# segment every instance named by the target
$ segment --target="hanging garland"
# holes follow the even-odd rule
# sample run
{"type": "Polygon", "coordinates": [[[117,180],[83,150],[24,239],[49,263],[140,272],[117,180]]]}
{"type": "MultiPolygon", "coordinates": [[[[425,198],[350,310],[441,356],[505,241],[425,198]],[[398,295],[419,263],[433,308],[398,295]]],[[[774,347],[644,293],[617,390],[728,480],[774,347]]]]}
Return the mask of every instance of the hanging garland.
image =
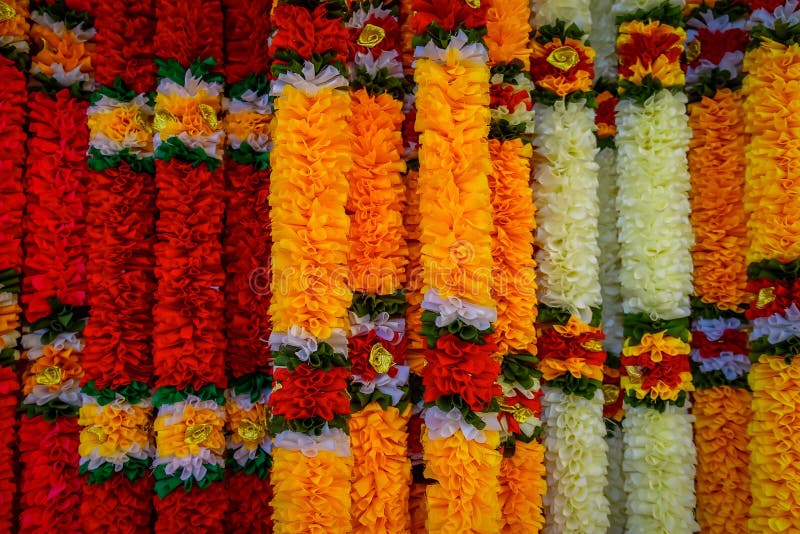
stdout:
{"type": "Polygon", "coordinates": [[[752,394],[752,419],[748,428],[752,501],[748,526],[754,532],[785,532],[800,529],[800,493],[790,484],[799,477],[797,459],[800,453],[796,445],[797,424],[793,421],[798,393],[798,320],[798,261],[800,245],[797,235],[794,199],[794,169],[798,144],[795,83],[800,59],[797,30],[800,9],[796,0],[785,2],[750,2],[750,8],[757,8],[750,17],[752,39],[744,61],[745,78],[743,83],[745,132],[750,138],[746,149],[745,208],[748,214],[747,229],[749,247],[746,254],[748,280],[747,289],[753,296],[745,315],[752,325],[750,336],[750,358],[753,363],[749,377],[752,394]]]}
{"type": "Polygon", "coordinates": [[[346,66],[350,58],[349,31],[342,23],[347,7],[342,1],[294,3],[278,1],[272,13],[273,33],[270,48],[276,117],[270,199],[272,230],[273,297],[270,308],[272,327],[270,342],[274,359],[276,384],[269,401],[272,411],[271,433],[275,436],[273,475],[275,532],[307,532],[314,529],[331,533],[351,531],[351,474],[353,465],[347,421],[350,410],[347,388],[350,364],[347,357],[347,309],[353,299],[346,285],[349,220],[345,212],[348,193],[347,174],[352,164],[350,128],[347,123],[351,113],[346,66]]]}
{"type": "Polygon", "coordinates": [[[703,532],[729,532],[747,523],[750,504],[747,439],[751,397],[746,376],[749,366],[746,325],[743,313],[748,296],[746,292],[746,221],[743,200],[745,181],[745,137],[742,98],[737,91],[741,86],[744,51],[748,41],[744,17],[747,13],[747,5],[709,4],[698,5],[686,19],[688,31],[686,49],[689,122],[693,132],[688,159],[692,179],[691,216],[696,242],[693,248],[694,284],[691,363],[696,391],[694,395],[695,439],[697,450],[697,519],[703,532]]]}
{"type": "Polygon", "coordinates": [[[692,418],[687,412],[687,393],[693,390],[689,365],[689,301],[692,265],[689,251],[692,241],[687,193],[690,185],[686,154],[691,133],[685,113],[684,76],[680,63],[686,34],[682,28],[681,2],[625,1],[614,5],[618,27],[619,87],[620,99],[616,114],[619,232],[625,339],[622,360],[628,374],[620,379],[625,392],[626,412],[623,423],[625,486],[628,497],[628,530],[639,532],[690,532],[699,529],[694,519],[694,495],[695,451],[692,439],[692,418]]]}
{"type": "Polygon", "coordinates": [[[603,334],[599,327],[601,298],[598,264],[598,167],[594,160],[596,149],[594,117],[595,97],[593,89],[595,51],[585,42],[592,23],[588,0],[568,3],[537,1],[534,6],[536,32],[531,60],[531,69],[535,85],[536,115],[534,190],[540,208],[537,215],[537,259],[539,266],[539,368],[546,382],[543,396],[548,492],[544,501],[548,520],[544,532],[604,532],[607,527],[608,504],[604,495],[606,463],[605,427],[602,422],[603,334]]]}
{"type": "Polygon", "coordinates": [[[490,122],[490,71],[483,37],[486,31],[486,5],[477,2],[420,0],[412,3],[415,14],[412,21],[415,35],[416,129],[420,134],[419,164],[420,236],[424,291],[422,329],[427,344],[423,380],[426,410],[423,439],[427,476],[438,483],[427,486],[427,532],[499,532],[502,514],[498,497],[501,457],[499,451],[498,396],[501,391],[496,382],[501,367],[492,357],[498,351],[492,331],[497,315],[491,292],[491,237],[492,231],[491,194],[487,178],[492,169],[487,140],[490,122]]]}
{"type": "Polygon", "coordinates": [[[84,334],[88,345],[81,359],[84,371],[79,424],[83,425],[80,436],[80,473],[86,477],[80,509],[83,532],[105,532],[125,524],[132,532],[146,531],[151,525],[153,483],[148,474],[154,452],[151,440],[152,410],[149,387],[152,382],[152,370],[150,334],[152,330],[153,258],[155,195],[152,137],[152,90],[155,84],[155,70],[152,60],[155,8],[151,1],[128,6],[124,1],[98,3],[95,20],[99,30],[95,59],[95,79],[99,85],[91,97],[88,111],[90,187],[87,220],[88,267],[87,272],[91,317],[84,334]],[[136,40],[125,39],[122,24],[133,26],[136,40]]]}
{"type": "Polygon", "coordinates": [[[224,260],[227,276],[225,288],[228,349],[225,357],[229,378],[225,407],[227,423],[226,453],[227,529],[272,532],[271,486],[268,474],[272,464],[267,405],[272,382],[269,346],[269,253],[271,246],[269,226],[269,152],[271,145],[269,130],[272,114],[267,75],[268,68],[269,2],[265,0],[222,0],[225,22],[225,73],[229,87],[222,105],[226,112],[224,127],[227,135],[226,170],[228,196],[224,242],[224,260]]]}
{"type": "Polygon", "coordinates": [[[152,402],[158,413],[155,421],[156,455],[154,460],[156,532],[172,532],[189,528],[222,531],[227,499],[222,481],[225,462],[225,367],[224,363],[225,343],[221,325],[224,319],[222,252],[221,244],[224,180],[218,171],[223,153],[223,134],[219,120],[224,77],[216,71],[216,58],[222,58],[222,8],[217,0],[192,6],[194,17],[186,18],[187,4],[158,0],[155,40],[158,85],[154,111],[157,204],[159,216],[155,249],[157,287],[154,311],[154,362],[157,388],[152,402]]]}
{"type": "Polygon", "coordinates": [[[528,0],[502,0],[491,3],[487,11],[487,33],[485,38],[491,70],[490,104],[491,114],[489,150],[493,168],[489,178],[495,227],[492,237],[494,279],[492,294],[497,306],[496,336],[498,349],[495,357],[502,359],[499,381],[503,392],[501,411],[503,457],[500,479],[500,499],[503,513],[502,532],[537,532],[543,527],[542,500],[546,488],[544,477],[544,448],[538,440],[541,431],[539,373],[536,367],[535,325],[536,305],[535,263],[533,256],[534,207],[530,185],[533,121],[532,83],[530,79],[530,6],[528,0]]]}
{"type": "Polygon", "coordinates": [[[20,357],[21,319],[22,309],[19,304],[19,294],[21,289],[23,212],[25,204],[23,185],[23,173],[25,162],[26,124],[27,116],[26,103],[28,96],[24,71],[27,67],[29,48],[28,1],[6,1],[0,7],[0,79],[4,80],[0,105],[0,139],[5,140],[0,147],[0,196],[3,200],[4,209],[0,216],[0,249],[2,256],[0,263],[0,426],[5,430],[0,438],[0,531],[10,532],[15,521],[14,503],[16,490],[15,469],[15,453],[18,425],[16,418],[20,388],[15,366],[20,357]]]}
{"type": "Polygon", "coordinates": [[[88,3],[56,1],[52,3],[36,2],[31,7],[31,40],[33,44],[30,71],[34,91],[28,100],[29,118],[28,164],[25,183],[26,203],[22,300],[29,325],[22,340],[27,367],[22,375],[23,411],[19,436],[19,447],[21,470],[19,527],[23,530],[78,530],[81,489],[78,471],[78,425],[74,418],[81,403],[80,382],[84,374],[78,359],[85,346],[81,333],[86,323],[86,190],[88,175],[84,155],[87,149],[88,133],[85,123],[87,104],[84,99],[92,89],[93,19],[87,11],[88,3]]]}

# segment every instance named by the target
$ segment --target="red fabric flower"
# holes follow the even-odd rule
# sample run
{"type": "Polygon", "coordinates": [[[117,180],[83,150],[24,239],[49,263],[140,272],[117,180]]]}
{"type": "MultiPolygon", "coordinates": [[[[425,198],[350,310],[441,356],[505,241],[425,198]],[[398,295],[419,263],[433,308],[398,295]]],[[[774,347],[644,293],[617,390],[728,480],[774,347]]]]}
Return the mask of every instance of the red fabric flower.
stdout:
{"type": "Polygon", "coordinates": [[[146,534],[152,532],[153,497],[154,477],[146,476],[134,482],[119,472],[102,484],[89,484],[85,479],[82,488],[83,493],[80,507],[82,532],[88,534],[113,532],[123,534],[146,534]]]}
{"type": "Polygon", "coordinates": [[[709,341],[705,333],[701,332],[693,332],[692,336],[691,347],[698,350],[701,358],[712,358],[717,357],[723,352],[731,352],[737,354],[748,354],[748,335],[745,331],[736,329],[726,329],[720,339],[716,341],[709,341]]]}
{"type": "Polygon", "coordinates": [[[610,91],[604,91],[596,96],[598,105],[595,117],[595,121],[598,126],[598,137],[603,138],[616,135],[615,115],[618,98],[614,97],[610,91]]]}
{"type": "Polygon", "coordinates": [[[680,373],[691,373],[688,356],[682,354],[681,356],[669,357],[660,362],[649,369],[643,367],[642,372],[643,380],[642,389],[647,391],[656,386],[659,381],[667,385],[671,388],[674,388],[681,384],[680,373]]]}
{"type": "Polygon", "coordinates": [[[539,337],[537,345],[540,360],[550,359],[567,360],[571,358],[580,358],[584,360],[590,365],[597,365],[602,366],[605,361],[606,355],[604,351],[590,351],[583,345],[591,342],[600,341],[605,338],[601,331],[595,334],[589,333],[584,333],[574,337],[565,337],[561,335],[553,328],[544,328],[539,337]]]}
{"type": "Polygon", "coordinates": [[[226,532],[246,532],[254,534],[269,534],[273,532],[272,510],[270,503],[273,494],[271,485],[269,480],[263,480],[253,475],[249,475],[239,471],[228,471],[225,480],[227,494],[229,499],[226,517],[226,532]]]}
{"type": "Polygon", "coordinates": [[[412,106],[411,110],[405,114],[403,125],[403,133],[404,145],[407,147],[413,143],[415,145],[419,143],[419,132],[417,132],[415,128],[416,116],[416,110],[415,106],[412,106]]]}
{"type": "Polygon", "coordinates": [[[3,202],[3,207],[0,211],[0,263],[0,271],[10,268],[22,270],[22,225],[25,202],[22,177],[26,151],[27,134],[25,130],[27,93],[25,75],[16,68],[15,64],[4,56],[0,56],[0,77],[3,81],[3,97],[0,101],[0,196],[3,202]]]}
{"type": "Polygon", "coordinates": [[[111,85],[119,75],[124,83],[138,93],[150,91],[155,87],[156,65],[153,60],[154,56],[154,38],[156,23],[154,2],[130,2],[126,0],[106,0],[96,3],[95,26],[97,30],[95,54],[93,60],[95,80],[102,85],[111,85]]]}
{"type": "Polygon", "coordinates": [[[800,302],[800,279],[789,282],[778,280],[761,279],[748,281],[746,289],[753,296],[745,313],[746,319],[751,320],[783,312],[794,303],[800,302]]]}
{"type": "Polygon", "coordinates": [[[223,2],[224,20],[225,61],[224,66],[227,84],[232,84],[242,81],[251,73],[264,73],[268,71],[268,39],[263,36],[269,36],[270,30],[269,10],[270,2],[237,0],[223,2]]]}
{"type": "MultiPolygon", "coordinates": [[[[375,379],[377,373],[369,362],[370,353],[375,344],[379,344],[393,355],[394,364],[403,364],[405,359],[405,354],[407,346],[407,338],[396,334],[394,340],[388,341],[378,337],[374,330],[370,330],[367,334],[351,337],[348,341],[348,354],[351,364],[351,371],[353,376],[360,376],[366,381],[371,381],[375,379]]],[[[387,374],[392,377],[397,374],[397,369],[392,366],[387,374]]]]}
{"type": "MultiPolygon", "coordinates": [[[[510,407],[514,407],[517,405],[530,409],[536,417],[540,417],[541,413],[541,398],[543,394],[541,389],[533,393],[533,398],[530,399],[515,391],[515,395],[503,398],[503,404],[510,407]]],[[[512,414],[506,411],[502,411],[500,415],[505,419],[509,432],[517,434],[521,433],[520,423],[515,419],[512,414]]]]}
{"type": "Polygon", "coordinates": [[[631,77],[634,73],[632,67],[639,63],[643,66],[650,68],[660,56],[664,56],[669,64],[677,62],[683,51],[681,35],[668,25],[654,22],[647,27],[647,31],[641,33],[637,32],[629,33],[625,43],[618,46],[619,66],[619,74],[624,77],[631,77]]]}
{"type": "Polygon", "coordinates": [[[12,532],[12,526],[15,516],[14,504],[17,482],[15,475],[15,453],[17,433],[17,426],[16,415],[19,399],[19,383],[15,372],[7,367],[0,367],[0,427],[3,431],[0,435],[0,532],[12,532]]]}
{"type": "Polygon", "coordinates": [[[506,84],[492,84],[490,91],[490,107],[494,110],[504,105],[512,113],[520,103],[524,103],[526,110],[532,110],[533,103],[529,92],[524,90],[516,91],[514,86],[506,84]]]}
{"type": "Polygon", "coordinates": [[[695,60],[689,63],[690,66],[695,66],[699,64],[701,60],[705,59],[718,66],[727,52],[744,51],[749,41],[749,36],[745,31],[738,29],[732,29],[721,32],[712,32],[706,28],[698,29],[697,38],[700,44],[700,54],[695,60]]]}
{"type": "Polygon", "coordinates": [[[224,483],[216,482],[204,489],[195,488],[188,493],[181,488],[171,492],[163,499],[155,497],[155,509],[158,518],[155,527],[155,533],[160,534],[175,533],[190,530],[194,532],[225,532],[227,525],[225,520],[227,508],[230,496],[224,483]]]}
{"type": "Polygon", "coordinates": [[[221,63],[223,59],[223,15],[220,1],[166,0],[156,0],[157,26],[154,41],[154,48],[160,57],[176,59],[182,66],[187,67],[193,62],[199,59],[213,58],[221,63]]]}
{"type": "Polygon", "coordinates": [[[413,32],[418,35],[424,34],[429,24],[435,22],[447,31],[452,32],[462,27],[469,28],[477,28],[486,25],[487,2],[482,2],[479,8],[470,7],[464,0],[412,0],[412,10],[415,14],[412,20],[413,32]]]}
{"type": "Polygon", "coordinates": [[[745,2],[749,7],[751,11],[763,8],[772,13],[777,7],[782,6],[785,2],[785,0],[748,0],[745,2]]]}
{"type": "MultiPolygon", "coordinates": [[[[356,43],[356,52],[363,53],[368,53],[376,58],[380,56],[382,52],[387,51],[395,50],[399,52],[401,35],[401,31],[399,23],[395,17],[391,16],[380,18],[372,14],[365,22],[364,25],[370,24],[384,30],[384,38],[379,42],[370,48],[356,43]]],[[[359,28],[354,31],[353,41],[357,41],[359,35],[364,28],[359,28]]]]}
{"type": "Polygon", "coordinates": [[[490,337],[485,345],[480,345],[464,341],[451,333],[438,338],[435,348],[426,348],[425,353],[427,364],[423,371],[424,402],[433,402],[441,396],[460,395],[473,411],[483,411],[492,398],[501,394],[501,389],[495,382],[500,371],[500,364],[490,357],[498,350],[494,341],[490,337]]]}
{"type": "MultiPolygon", "coordinates": [[[[278,3],[275,8],[272,17],[275,32],[269,50],[269,56],[274,59],[277,51],[282,50],[292,50],[296,52],[305,60],[310,59],[313,54],[322,54],[328,52],[334,52],[333,61],[340,60],[345,64],[352,53],[353,40],[350,34],[350,30],[343,25],[340,19],[334,19],[328,18],[326,5],[322,3],[312,11],[300,6],[284,3],[278,3]]],[[[274,62],[281,63],[280,59],[274,62]]]]}
{"type": "Polygon", "coordinates": [[[350,371],[343,367],[335,367],[329,371],[312,368],[306,364],[301,364],[293,371],[283,368],[277,369],[274,374],[275,380],[280,382],[281,387],[272,392],[269,402],[273,414],[285,416],[289,420],[302,419],[317,416],[329,421],[333,419],[335,415],[345,415],[350,413],[350,402],[346,393],[347,385],[347,380],[350,376],[350,371]]]}

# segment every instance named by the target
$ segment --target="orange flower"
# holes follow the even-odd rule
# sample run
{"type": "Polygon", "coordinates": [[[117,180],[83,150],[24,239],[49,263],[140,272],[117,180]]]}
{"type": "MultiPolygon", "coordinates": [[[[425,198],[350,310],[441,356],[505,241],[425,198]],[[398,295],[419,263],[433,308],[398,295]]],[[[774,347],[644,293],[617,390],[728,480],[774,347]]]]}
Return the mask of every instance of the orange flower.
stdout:
{"type": "Polygon", "coordinates": [[[530,57],[529,36],[532,28],[529,23],[530,13],[530,4],[528,0],[493,0],[488,7],[486,24],[487,32],[484,40],[489,52],[490,64],[509,63],[516,59],[523,62],[525,71],[530,70],[530,57]]]}
{"type": "Polygon", "coordinates": [[[0,36],[7,38],[19,38],[20,41],[24,39],[29,29],[28,19],[31,17],[28,8],[29,0],[5,0],[5,4],[14,14],[9,18],[4,20],[0,20],[0,36]]]}
{"type": "Polygon", "coordinates": [[[645,76],[649,74],[666,86],[684,85],[684,74],[680,64],[680,57],[683,51],[686,34],[682,28],[677,28],[655,21],[647,23],[637,20],[622,23],[619,28],[619,34],[617,40],[617,50],[619,58],[619,77],[640,86],[645,76]]]}
{"type": "Polygon", "coordinates": [[[500,498],[503,509],[503,534],[516,534],[521,532],[536,533],[540,531],[544,525],[543,506],[543,498],[547,488],[545,473],[544,457],[545,449],[542,444],[535,440],[530,443],[516,442],[514,456],[502,459],[500,480],[501,488],[500,498]]]}
{"type": "Polygon", "coordinates": [[[185,405],[183,413],[183,418],[180,422],[173,424],[167,423],[174,415],[163,415],[158,417],[155,422],[154,427],[156,434],[156,446],[161,456],[169,456],[184,457],[199,454],[201,448],[208,448],[217,455],[222,455],[225,449],[224,420],[216,410],[205,408],[198,409],[191,405],[185,405]]]}
{"type": "Polygon", "coordinates": [[[66,73],[80,67],[80,72],[87,73],[92,71],[91,58],[95,45],[78,40],[73,33],[66,31],[61,37],[48,28],[38,24],[33,24],[31,31],[31,40],[43,46],[41,50],[32,57],[32,65],[48,76],[52,76],[54,72],[51,66],[55,64],[60,64],[66,73]]]}
{"type": "Polygon", "coordinates": [[[594,73],[594,61],[595,53],[593,49],[584,45],[580,40],[569,38],[562,42],[560,38],[555,38],[550,42],[544,44],[534,41],[532,50],[531,63],[531,71],[534,82],[538,88],[553,92],[562,97],[575,92],[592,90],[594,73]]]}
{"type": "Polygon", "coordinates": [[[569,373],[576,378],[584,377],[588,379],[602,381],[603,377],[602,366],[589,364],[582,358],[569,358],[565,360],[553,359],[548,358],[543,360],[539,363],[539,369],[542,373],[545,380],[552,380],[569,373]]]}
{"type": "Polygon", "coordinates": [[[31,366],[26,370],[23,376],[23,393],[26,395],[31,393],[35,385],[45,385],[51,393],[57,392],[64,382],[73,379],[79,379],[83,377],[83,371],[78,361],[78,354],[71,349],[57,349],[50,345],[45,345],[43,355],[35,360],[31,366]]]}

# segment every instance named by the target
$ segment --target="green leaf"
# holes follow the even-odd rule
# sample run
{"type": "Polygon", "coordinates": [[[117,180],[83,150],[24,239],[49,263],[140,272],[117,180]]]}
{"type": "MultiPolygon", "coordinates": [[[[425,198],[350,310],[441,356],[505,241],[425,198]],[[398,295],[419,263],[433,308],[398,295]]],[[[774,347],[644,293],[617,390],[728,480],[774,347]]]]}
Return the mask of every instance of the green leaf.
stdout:
{"type": "Polygon", "coordinates": [[[440,48],[445,49],[449,46],[451,38],[461,29],[467,37],[467,43],[482,43],[487,31],[485,27],[473,28],[460,27],[451,32],[445,29],[436,22],[431,22],[426,28],[423,34],[419,35],[415,35],[412,39],[412,47],[424,46],[429,42],[433,41],[436,46],[440,48]]]}
{"type": "Polygon", "coordinates": [[[602,381],[590,379],[584,376],[577,378],[568,373],[555,379],[546,381],[549,387],[558,388],[562,390],[564,394],[579,396],[591,400],[597,390],[602,387],[602,381]]]}
{"type": "Polygon", "coordinates": [[[468,325],[459,319],[443,327],[438,327],[434,324],[438,314],[428,310],[424,310],[422,316],[422,324],[421,333],[426,339],[429,347],[435,347],[437,339],[446,334],[451,334],[456,336],[461,340],[481,345],[486,343],[485,337],[495,331],[491,325],[488,329],[480,331],[472,325],[468,325]]]}
{"type": "Polygon", "coordinates": [[[539,360],[534,356],[526,353],[524,354],[509,354],[505,355],[501,364],[501,372],[503,377],[507,383],[512,383],[516,382],[526,389],[533,387],[535,380],[541,377],[541,372],[535,367],[539,360]]]}
{"type": "Polygon", "coordinates": [[[655,21],[672,26],[677,28],[683,26],[683,18],[681,5],[665,0],[664,2],[650,9],[639,9],[632,13],[627,13],[616,17],[616,25],[618,26],[623,23],[636,20],[646,22],[655,21]]]}
{"type": "Polygon", "coordinates": [[[238,472],[242,472],[248,475],[256,476],[261,480],[267,480],[272,466],[272,457],[262,449],[258,448],[256,453],[256,457],[247,461],[244,466],[240,465],[234,458],[234,451],[229,449],[227,453],[227,458],[226,465],[231,471],[238,472]]]}
{"type": "Polygon", "coordinates": [[[198,390],[191,386],[181,390],[173,386],[169,386],[158,388],[153,397],[153,404],[157,409],[163,405],[174,404],[185,401],[190,394],[198,397],[204,401],[212,401],[221,406],[225,404],[224,390],[219,388],[212,384],[209,384],[198,390]]]}
{"type": "Polygon", "coordinates": [[[568,38],[578,40],[582,40],[586,33],[574,23],[567,24],[567,20],[557,19],[555,24],[547,25],[538,28],[535,39],[539,44],[546,44],[551,42],[557,38],[563,42],[568,38]]]}
{"type": "Polygon", "coordinates": [[[22,72],[26,72],[29,70],[30,62],[30,57],[28,53],[17,48],[9,44],[10,45],[0,45],[0,55],[6,57],[17,65],[17,66],[22,72]]]}
{"type": "Polygon", "coordinates": [[[355,69],[355,75],[352,77],[351,86],[354,90],[365,89],[370,95],[378,95],[387,93],[397,100],[403,101],[405,93],[405,79],[391,76],[387,67],[380,69],[374,76],[369,73],[366,68],[357,66],[355,69]]]}
{"type": "Polygon", "coordinates": [[[254,372],[237,378],[233,378],[229,380],[229,387],[233,389],[236,395],[248,394],[251,402],[256,402],[267,390],[271,389],[273,382],[273,377],[265,373],[254,372]]]}
{"type": "Polygon", "coordinates": [[[330,421],[326,421],[322,417],[316,416],[309,418],[289,420],[284,416],[279,416],[273,415],[270,424],[269,431],[270,435],[274,436],[286,430],[313,436],[318,436],[322,435],[323,430],[326,425],[330,428],[338,428],[349,435],[349,428],[347,422],[349,416],[337,415],[330,421]]]}
{"type": "Polygon", "coordinates": [[[782,263],[775,259],[769,259],[749,264],[747,270],[748,278],[754,280],[765,279],[792,282],[800,276],[800,259],[795,260],[787,263],[782,263]]]}
{"type": "Polygon", "coordinates": [[[91,380],[82,387],[83,393],[96,399],[100,406],[105,406],[115,401],[117,393],[124,397],[127,402],[133,405],[138,404],[150,395],[149,387],[144,382],[134,381],[128,385],[115,390],[109,388],[97,389],[95,380],[91,380]]]}
{"type": "Polygon", "coordinates": [[[391,295],[380,295],[358,292],[354,292],[350,309],[359,317],[369,316],[372,321],[377,318],[380,313],[387,313],[390,317],[405,316],[407,305],[405,298],[405,290],[399,290],[391,295]]]}
{"type": "Polygon", "coordinates": [[[269,152],[257,152],[248,142],[243,142],[238,149],[229,148],[227,152],[232,160],[240,164],[247,165],[251,165],[258,170],[268,170],[270,166],[270,156],[269,152]]]}
{"type": "Polygon", "coordinates": [[[42,416],[47,421],[54,421],[59,417],[66,417],[73,418],[78,416],[79,407],[69,405],[58,399],[55,399],[42,406],[23,403],[20,408],[20,412],[30,418],[38,416],[42,416]]]}
{"type": "Polygon", "coordinates": [[[651,320],[649,314],[643,313],[628,313],[623,315],[623,331],[625,336],[631,345],[638,344],[646,333],[654,334],[665,331],[668,336],[678,338],[688,344],[690,340],[689,321],[689,317],[680,318],[668,320],[651,320]]]}
{"type": "Polygon", "coordinates": [[[70,9],[66,4],[65,0],[56,0],[51,3],[44,1],[37,1],[31,2],[30,10],[32,14],[37,11],[41,13],[45,13],[56,22],[63,22],[68,30],[71,30],[82,25],[82,29],[87,30],[91,29],[94,25],[94,19],[88,12],[70,9]]]}
{"type": "Polygon", "coordinates": [[[99,150],[94,147],[90,147],[88,154],[89,158],[88,163],[90,169],[101,172],[107,169],[118,167],[123,161],[127,163],[134,172],[143,173],[147,173],[151,175],[155,175],[155,161],[153,157],[146,157],[142,158],[132,153],[128,147],[113,155],[103,155],[99,150]]]}
{"type": "Polygon", "coordinates": [[[266,74],[251,73],[243,80],[233,84],[228,88],[228,94],[231,99],[240,100],[245,92],[252,91],[259,96],[263,96],[269,94],[269,81],[267,78],[266,74]]]}
{"type": "MultiPolygon", "coordinates": [[[[201,489],[206,489],[214,482],[222,481],[224,478],[224,468],[220,466],[211,464],[204,464],[207,471],[206,476],[200,480],[195,479],[193,476],[182,482],[179,474],[166,475],[166,465],[159,465],[154,469],[155,485],[155,491],[159,498],[163,499],[171,493],[182,486],[185,492],[190,492],[195,485],[201,489]]],[[[197,497],[202,500],[202,494],[197,497]]]]}
{"type": "Polygon", "coordinates": [[[664,86],[660,80],[656,78],[651,74],[647,74],[638,85],[626,80],[620,80],[619,85],[619,90],[620,98],[634,101],[643,106],[653,95],[665,89],[673,93],[679,93],[683,91],[683,86],[664,86]]]}
{"type": "Polygon", "coordinates": [[[137,94],[135,91],[127,88],[122,78],[118,76],[113,82],[111,86],[99,85],[91,96],[89,101],[93,104],[101,100],[103,96],[122,102],[129,102],[136,98],[137,94]]]}
{"type": "Polygon", "coordinates": [[[673,405],[679,407],[684,407],[687,397],[687,391],[680,391],[676,400],[665,400],[660,398],[656,399],[652,399],[649,395],[643,399],[638,399],[635,394],[626,393],[624,400],[630,406],[638,407],[643,406],[651,408],[663,413],[668,405],[673,405]]]}
{"type": "Polygon", "coordinates": [[[210,171],[214,172],[222,163],[220,160],[210,156],[200,147],[190,148],[183,143],[178,137],[171,137],[161,143],[155,152],[155,157],[168,162],[175,158],[190,163],[194,168],[206,162],[210,171]]]}
{"type": "MultiPolygon", "coordinates": [[[[707,319],[726,318],[736,318],[743,321],[745,320],[744,314],[729,310],[722,310],[712,303],[704,303],[700,297],[693,296],[691,299],[692,318],[696,319],[701,318],[707,319]]],[[[741,308],[747,308],[747,305],[743,304],[742,303],[741,308]]]]}

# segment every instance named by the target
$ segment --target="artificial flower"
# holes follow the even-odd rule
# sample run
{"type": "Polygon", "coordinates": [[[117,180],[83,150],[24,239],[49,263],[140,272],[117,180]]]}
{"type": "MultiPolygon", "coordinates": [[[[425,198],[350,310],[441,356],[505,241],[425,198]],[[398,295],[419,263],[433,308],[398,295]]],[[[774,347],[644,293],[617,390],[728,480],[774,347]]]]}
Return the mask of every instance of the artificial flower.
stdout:
{"type": "Polygon", "coordinates": [[[544,461],[545,450],[542,444],[535,440],[528,443],[520,441],[515,442],[514,455],[508,458],[503,458],[501,465],[500,482],[500,500],[502,505],[503,517],[502,534],[508,534],[518,533],[522,530],[536,532],[540,531],[545,523],[542,499],[547,489],[544,461]]]}
{"type": "Polygon", "coordinates": [[[532,29],[529,22],[531,11],[530,1],[525,0],[502,0],[491,3],[486,12],[486,27],[487,31],[484,41],[488,49],[491,64],[510,63],[515,60],[523,61],[523,71],[528,71],[530,66],[530,53],[529,36],[532,29]]]}
{"type": "Polygon", "coordinates": [[[680,57],[683,51],[683,43],[687,37],[683,28],[675,28],[657,21],[645,22],[636,20],[624,22],[618,27],[617,52],[619,59],[619,78],[640,86],[648,75],[667,87],[684,84],[684,73],[680,64],[680,57]]]}
{"type": "Polygon", "coordinates": [[[334,367],[328,371],[313,368],[304,363],[298,366],[291,372],[284,368],[275,369],[274,377],[282,386],[273,391],[269,403],[272,409],[272,414],[284,416],[289,420],[320,417],[328,422],[338,415],[350,414],[350,405],[346,390],[346,381],[351,373],[345,367],[334,367]]]}
{"type": "Polygon", "coordinates": [[[537,41],[533,41],[531,61],[531,74],[538,88],[553,92],[559,97],[564,97],[576,92],[591,92],[594,74],[594,50],[577,39],[567,38],[563,41],[556,36],[552,41],[542,44],[537,41]],[[568,66],[552,59],[566,49],[571,50],[577,60],[568,66]]]}
{"type": "Polygon", "coordinates": [[[412,29],[416,35],[424,34],[430,24],[435,23],[448,32],[453,33],[460,28],[475,28],[486,25],[487,6],[479,4],[473,6],[462,0],[414,0],[411,5],[414,12],[412,19],[412,29]]]}

